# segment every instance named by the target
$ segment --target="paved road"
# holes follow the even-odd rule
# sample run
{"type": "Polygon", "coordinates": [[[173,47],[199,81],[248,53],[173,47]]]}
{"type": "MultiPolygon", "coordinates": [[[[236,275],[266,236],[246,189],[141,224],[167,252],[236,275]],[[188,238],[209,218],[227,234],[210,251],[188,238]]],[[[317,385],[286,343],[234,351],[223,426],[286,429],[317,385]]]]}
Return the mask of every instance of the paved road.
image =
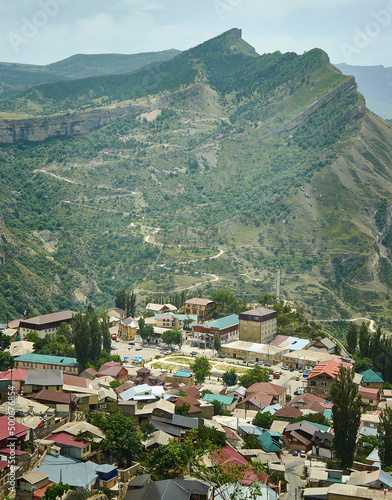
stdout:
{"type": "Polygon", "coordinates": [[[283,459],[286,467],[285,477],[288,482],[287,492],[285,496],[284,495],[284,500],[298,500],[302,497],[300,495],[301,479],[300,475],[303,475],[304,459],[300,457],[294,457],[290,455],[284,455],[283,459]]]}

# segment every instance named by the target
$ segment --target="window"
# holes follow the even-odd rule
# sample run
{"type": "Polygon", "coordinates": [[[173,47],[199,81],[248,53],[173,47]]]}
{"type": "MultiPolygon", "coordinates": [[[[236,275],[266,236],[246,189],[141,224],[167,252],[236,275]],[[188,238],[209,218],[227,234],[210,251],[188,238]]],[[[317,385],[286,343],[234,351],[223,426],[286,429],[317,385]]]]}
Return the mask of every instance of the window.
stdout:
{"type": "Polygon", "coordinates": [[[327,383],[322,381],[321,384],[320,382],[321,387],[326,387],[327,385],[327,383]]]}

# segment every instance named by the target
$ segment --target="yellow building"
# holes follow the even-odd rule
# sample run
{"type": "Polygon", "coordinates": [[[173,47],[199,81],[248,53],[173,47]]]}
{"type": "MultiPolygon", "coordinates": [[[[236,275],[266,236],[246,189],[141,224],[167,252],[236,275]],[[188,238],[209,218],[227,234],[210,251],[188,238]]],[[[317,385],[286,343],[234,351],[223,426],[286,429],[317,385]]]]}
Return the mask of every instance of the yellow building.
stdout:
{"type": "Polygon", "coordinates": [[[138,323],[134,318],[130,317],[129,318],[121,320],[118,326],[118,333],[119,337],[125,340],[130,341],[135,339],[135,335],[137,334],[138,327],[138,323]]]}
{"type": "Polygon", "coordinates": [[[261,307],[259,307],[239,314],[239,339],[244,341],[262,343],[267,343],[274,339],[277,332],[277,311],[261,307]]]}
{"type": "Polygon", "coordinates": [[[221,354],[227,357],[237,359],[256,362],[264,361],[264,363],[268,361],[272,365],[279,363],[282,359],[282,357],[286,351],[280,347],[257,343],[242,341],[232,341],[221,345],[221,354]]]}
{"type": "Polygon", "coordinates": [[[185,310],[185,315],[197,315],[197,320],[198,322],[202,321],[206,321],[211,318],[214,311],[216,307],[216,303],[214,301],[202,298],[193,298],[186,301],[184,306],[185,310]]]}

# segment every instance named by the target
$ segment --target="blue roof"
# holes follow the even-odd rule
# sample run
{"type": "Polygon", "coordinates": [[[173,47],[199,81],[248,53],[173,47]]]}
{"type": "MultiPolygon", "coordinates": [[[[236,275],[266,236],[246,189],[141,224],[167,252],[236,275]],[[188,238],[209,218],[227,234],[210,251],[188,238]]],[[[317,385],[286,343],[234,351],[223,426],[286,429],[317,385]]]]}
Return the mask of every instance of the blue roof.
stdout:
{"type": "Polygon", "coordinates": [[[63,484],[67,484],[71,487],[81,487],[89,489],[92,484],[94,484],[98,476],[97,470],[103,467],[90,461],[82,462],[76,459],[63,455],[56,457],[47,454],[39,468],[35,468],[33,471],[40,470],[49,476],[49,480],[55,483],[59,483],[61,477],[63,484]]]}
{"type": "Polygon", "coordinates": [[[214,320],[209,321],[198,324],[198,326],[202,326],[201,327],[214,329],[223,330],[230,327],[234,326],[239,325],[239,316],[237,315],[233,314],[228,316],[214,320]]]}
{"type": "Polygon", "coordinates": [[[263,434],[263,430],[259,427],[254,425],[239,425],[238,428],[239,429],[243,431],[245,433],[249,435],[253,435],[258,436],[263,434]]]}
{"type": "Polygon", "coordinates": [[[17,361],[24,362],[40,363],[45,364],[49,364],[63,366],[78,366],[78,363],[76,359],[72,357],[56,356],[38,354],[30,353],[19,356],[15,358],[17,361]]]}

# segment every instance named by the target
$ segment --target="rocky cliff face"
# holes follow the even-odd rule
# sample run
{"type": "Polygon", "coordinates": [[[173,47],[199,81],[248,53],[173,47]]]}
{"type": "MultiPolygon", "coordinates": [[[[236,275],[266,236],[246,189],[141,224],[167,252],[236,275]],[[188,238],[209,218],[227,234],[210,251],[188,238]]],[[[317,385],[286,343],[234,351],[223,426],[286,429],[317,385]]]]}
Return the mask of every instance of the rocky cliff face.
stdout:
{"type": "Polygon", "coordinates": [[[54,137],[73,136],[81,136],[91,131],[123,118],[137,115],[170,105],[174,101],[183,98],[187,98],[190,94],[199,95],[202,91],[202,85],[198,84],[186,89],[175,92],[169,95],[156,98],[140,103],[136,103],[125,105],[95,109],[84,112],[38,118],[14,120],[0,120],[0,144],[10,144],[20,141],[28,141],[35,142],[54,137]]]}

